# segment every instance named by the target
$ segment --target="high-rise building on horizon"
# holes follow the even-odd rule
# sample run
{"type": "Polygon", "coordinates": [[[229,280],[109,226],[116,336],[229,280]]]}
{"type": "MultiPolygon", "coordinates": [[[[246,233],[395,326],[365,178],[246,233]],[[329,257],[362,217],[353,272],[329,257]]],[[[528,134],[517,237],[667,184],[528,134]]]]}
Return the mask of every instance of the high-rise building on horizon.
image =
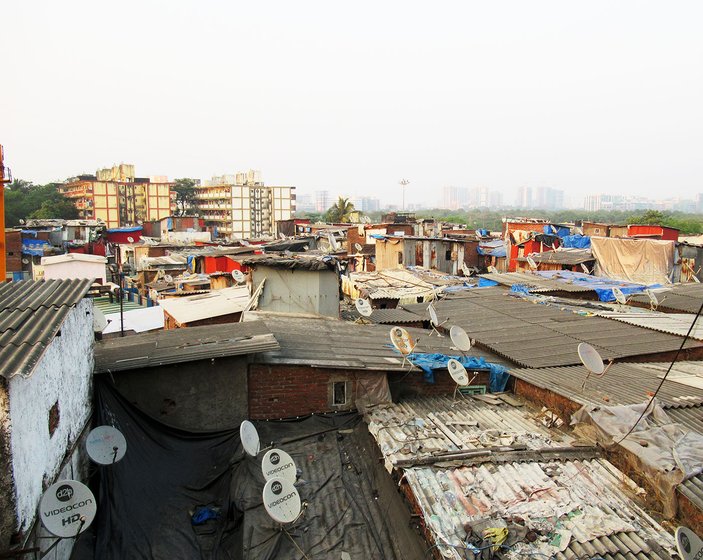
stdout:
{"type": "Polygon", "coordinates": [[[325,212],[332,206],[333,202],[332,197],[329,191],[326,190],[314,191],[314,201],[315,211],[319,213],[325,212]]]}
{"type": "Polygon", "coordinates": [[[467,188],[452,186],[445,186],[442,191],[443,195],[442,204],[442,208],[452,210],[456,210],[467,206],[469,202],[469,191],[467,188]]]}

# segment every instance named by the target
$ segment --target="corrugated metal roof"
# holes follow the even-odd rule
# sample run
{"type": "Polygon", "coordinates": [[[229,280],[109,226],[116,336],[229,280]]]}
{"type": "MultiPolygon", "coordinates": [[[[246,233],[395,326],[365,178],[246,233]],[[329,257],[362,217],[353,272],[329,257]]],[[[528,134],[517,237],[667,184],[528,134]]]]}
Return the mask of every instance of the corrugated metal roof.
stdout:
{"type": "Polygon", "coordinates": [[[590,448],[580,448],[569,435],[539,423],[535,418],[538,413],[527,406],[516,408],[509,404],[491,405],[473,398],[455,401],[451,397],[411,399],[370,411],[366,418],[387,462],[457,449],[456,442],[465,443],[470,450],[495,449],[491,462],[469,458],[427,466],[414,466],[403,469],[404,476],[421,510],[426,526],[444,557],[460,559],[465,558],[466,527],[487,519],[511,521],[518,519],[539,535],[534,543],[518,542],[505,557],[515,559],[538,554],[561,560],[599,556],[609,560],[671,559],[674,546],[673,538],[636,503],[637,486],[607,460],[588,455],[590,448]],[[495,450],[496,445],[522,445],[535,452],[518,460],[510,460],[512,451],[495,450]],[[574,455],[545,460],[536,450],[559,450],[570,445],[574,455]],[[547,545],[555,530],[564,530],[563,538],[569,539],[562,551],[547,545]]]}
{"type": "MultiPolygon", "coordinates": [[[[400,308],[394,309],[374,309],[370,317],[364,317],[365,320],[369,320],[373,323],[380,324],[421,323],[423,318],[415,314],[400,308]]],[[[345,319],[358,320],[362,317],[354,308],[353,310],[343,311],[342,314],[345,319]]]]}
{"type": "Polygon", "coordinates": [[[70,280],[49,280],[0,283],[0,375],[9,378],[15,375],[29,376],[58,331],[69,312],[86,295],[92,283],[92,279],[74,279],[70,280]]]}
{"type": "Polygon", "coordinates": [[[251,297],[248,286],[236,286],[214,291],[203,294],[199,294],[181,297],[159,299],[159,304],[178,324],[185,324],[197,321],[244,311],[251,297]]]}
{"type": "MultiPolygon", "coordinates": [[[[692,313],[697,313],[703,301],[703,284],[694,283],[688,284],[677,284],[666,290],[656,290],[656,296],[659,302],[659,310],[672,309],[678,311],[692,313]]],[[[639,294],[629,298],[631,302],[636,302],[649,307],[650,303],[649,299],[647,295],[639,294]]]]}
{"type": "MultiPolygon", "coordinates": [[[[654,311],[650,312],[645,312],[623,313],[615,311],[608,312],[600,311],[595,313],[596,315],[660,332],[663,332],[684,337],[688,332],[696,316],[692,314],[673,313],[669,314],[654,311]]],[[[703,319],[697,321],[692,332],[689,337],[699,340],[703,340],[703,319]]]]}
{"type": "MultiPolygon", "coordinates": [[[[560,249],[531,254],[530,257],[537,263],[548,263],[568,265],[576,265],[595,260],[590,250],[586,249],[566,248],[567,249],[560,248],[560,249]]],[[[519,257],[518,261],[523,262],[527,262],[527,257],[519,257]]]]}
{"type": "Polygon", "coordinates": [[[537,275],[529,273],[514,272],[512,273],[491,273],[481,274],[480,277],[493,281],[505,286],[522,285],[527,286],[530,291],[536,293],[563,292],[572,292],[576,293],[593,291],[593,287],[585,285],[567,283],[556,280],[541,277],[537,275]]]}
{"type": "MultiPolygon", "coordinates": [[[[261,363],[301,365],[332,368],[367,369],[381,371],[409,371],[407,362],[404,366],[402,356],[392,348],[389,337],[390,327],[373,324],[358,324],[346,321],[317,317],[255,312],[246,312],[244,321],[260,319],[265,322],[280,344],[280,349],[259,355],[255,359],[261,363]]],[[[441,337],[431,336],[428,330],[408,328],[409,332],[417,343],[417,352],[457,355],[448,336],[441,337]]],[[[489,352],[471,349],[470,355],[484,358],[490,362],[506,365],[503,360],[489,352]]]]}
{"type": "MultiPolygon", "coordinates": [[[[589,317],[524,300],[496,287],[481,290],[469,291],[460,298],[445,299],[434,304],[440,321],[447,321],[447,325],[459,325],[481,345],[523,367],[535,368],[574,365],[580,363],[577,353],[578,342],[586,342],[597,348],[605,359],[641,356],[678,350],[681,344],[681,338],[667,333],[662,333],[598,317],[589,317]]],[[[409,304],[402,307],[423,316],[426,312],[426,304],[409,304]]],[[[686,344],[686,348],[703,346],[699,341],[689,340],[686,344]]]]}
{"type": "Polygon", "coordinates": [[[184,328],[110,339],[98,342],[95,347],[95,373],[128,370],[214,358],[263,352],[277,349],[279,345],[272,333],[263,322],[249,322],[184,328]]]}

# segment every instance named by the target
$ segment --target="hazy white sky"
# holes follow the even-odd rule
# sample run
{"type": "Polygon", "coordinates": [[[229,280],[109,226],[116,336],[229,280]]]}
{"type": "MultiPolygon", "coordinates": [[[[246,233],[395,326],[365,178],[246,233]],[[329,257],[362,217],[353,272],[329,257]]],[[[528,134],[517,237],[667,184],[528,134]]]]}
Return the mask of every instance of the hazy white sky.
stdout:
{"type": "Polygon", "coordinates": [[[38,182],[55,180],[121,162],[136,163],[137,174],[204,177],[252,168],[261,169],[265,182],[296,185],[302,193],[324,188],[339,193],[376,195],[387,201],[400,200],[399,178],[408,177],[407,203],[440,199],[442,186],[487,186],[505,191],[508,203],[519,185],[559,187],[574,196],[595,192],[639,194],[656,198],[703,193],[703,2],[568,1],[341,2],[200,0],[46,1],[4,1],[1,12],[0,139],[14,176],[38,182]]]}

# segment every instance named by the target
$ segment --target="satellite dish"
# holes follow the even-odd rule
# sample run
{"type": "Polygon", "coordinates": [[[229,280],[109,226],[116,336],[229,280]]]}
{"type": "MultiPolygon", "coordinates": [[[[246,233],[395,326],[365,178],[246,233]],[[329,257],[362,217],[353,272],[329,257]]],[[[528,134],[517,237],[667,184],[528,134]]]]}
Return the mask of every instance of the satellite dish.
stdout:
{"type": "Polygon", "coordinates": [[[447,363],[448,370],[453,380],[460,386],[467,386],[469,383],[468,374],[464,366],[457,360],[452,358],[447,363]]]}
{"type": "Polygon", "coordinates": [[[589,372],[599,375],[604,374],[605,368],[602,358],[596,349],[587,343],[580,343],[577,349],[580,360],[589,372]]]}
{"type": "Polygon", "coordinates": [[[93,328],[94,332],[102,332],[106,328],[108,324],[108,320],[106,318],[104,314],[99,308],[95,307],[94,309],[93,324],[93,328]]]}
{"type": "Polygon", "coordinates": [[[439,320],[435,309],[433,304],[431,303],[430,303],[427,308],[428,313],[429,313],[431,324],[435,327],[439,325],[439,320]]]}
{"type": "Polygon", "coordinates": [[[691,560],[703,558],[703,540],[691,530],[684,526],[680,526],[676,529],[675,536],[677,549],[682,559],[683,560],[691,560]]]}
{"type": "Polygon", "coordinates": [[[266,511],[273,520],[279,523],[289,523],[295,521],[301,513],[301,502],[299,493],[291,481],[277,478],[274,478],[267,481],[263,489],[263,501],[266,511]]]}
{"type": "Polygon", "coordinates": [[[134,243],[135,241],[133,237],[129,236],[128,235],[127,240],[130,243],[134,243]]]}
{"type": "Polygon", "coordinates": [[[359,243],[358,242],[354,244],[354,246],[357,252],[362,252],[363,250],[363,246],[359,243]]]}
{"type": "Polygon", "coordinates": [[[238,283],[243,283],[245,280],[245,276],[242,272],[241,270],[233,270],[231,273],[232,278],[238,283]]]}
{"type": "Polygon", "coordinates": [[[171,275],[167,274],[164,276],[164,280],[168,283],[172,283],[173,281],[173,277],[171,275]]]}
{"type": "Polygon", "coordinates": [[[362,316],[367,317],[371,316],[373,310],[368,300],[361,298],[357,298],[355,301],[355,305],[356,309],[362,316]]]}
{"type": "Polygon", "coordinates": [[[292,485],[296,480],[296,466],[290,455],[284,451],[279,449],[270,449],[264,456],[262,462],[262,470],[264,477],[267,481],[275,478],[289,481],[292,485]]]}
{"type": "Polygon", "coordinates": [[[498,273],[498,271],[496,267],[494,266],[488,266],[487,268],[489,273],[498,273]]]}
{"type": "Polygon", "coordinates": [[[240,425],[240,437],[244,450],[250,455],[254,457],[260,452],[260,441],[258,433],[254,425],[249,420],[244,420],[240,425]]]}
{"type": "Polygon", "coordinates": [[[284,240],[288,238],[287,237],[284,233],[280,232],[279,235],[280,239],[284,240]]]}
{"type": "Polygon", "coordinates": [[[88,434],[86,442],[86,450],[91,460],[96,463],[102,465],[110,465],[119,461],[124,457],[127,447],[127,443],[123,434],[117,429],[108,425],[103,425],[95,428],[88,434]]]}
{"type": "Polygon", "coordinates": [[[462,352],[468,352],[472,346],[472,342],[464,329],[457,325],[453,325],[450,329],[450,338],[455,347],[462,352]]]}
{"type": "Polygon", "coordinates": [[[527,262],[529,266],[533,271],[537,269],[537,264],[532,257],[528,255],[526,258],[527,262]]]}
{"type": "Polygon", "coordinates": [[[590,274],[590,271],[587,266],[583,263],[581,263],[580,266],[582,270],[585,274],[590,274]]]}
{"type": "Polygon", "coordinates": [[[645,289],[645,293],[649,299],[650,305],[651,310],[656,310],[659,304],[659,303],[658,299],[653,291],[649,289],[645,289]]]}
{"type": "Polygon", "coordinates": [[[618,304],[625,305],[627,302],[627,300],[621,289],[617,287],[613,287],[612,292],[618,304]]]}
{"type": "Polygon", "coordinates": [[[19,219],[19,223],[20,225],[24,225],[26,223],[24,219],[19,219]]]}
{"type": "Polygon", "coordinates": [[[413,350],[415,346],[414,342],[407,330],[401,327],[393,327],[390,332],[390,338],[393,345],[403,356],[409,355],[413,350]]]}
{"type": "Polygon", "coordinates": [[[335,251],[338,249],[338,244],[333,234],[329,233],[328,234],[327,236],[332,250],[335,251]]]}
{"type": "Polygon", "coordinates": [[[67,538],[74,537],[87,529],[91,524],[95,517],[97,509],[95,498],[93,494],[87,486],[75,480],[60,480],[48,488],[42,496],[39,509],[39,515],[45,528],[54,535],[61,538],[67,538]]]}

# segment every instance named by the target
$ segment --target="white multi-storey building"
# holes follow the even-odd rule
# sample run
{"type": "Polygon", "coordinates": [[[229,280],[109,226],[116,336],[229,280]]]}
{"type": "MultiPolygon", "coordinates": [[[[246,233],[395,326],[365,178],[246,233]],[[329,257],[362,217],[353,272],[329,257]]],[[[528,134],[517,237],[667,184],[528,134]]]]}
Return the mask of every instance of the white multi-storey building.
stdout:
{"type": "Polygon", "coordinates": [[[274,237],[278,221],[291,219],[295,211],[295,187],[287,186],[267,186],[263,184],[259,171],[251,170],[247,172],[213,177],[203,185],[196,187],[196,205],[201,216],[208,225],[216,227],[218,236],[241,239],[269,237],[274,237]]]}

